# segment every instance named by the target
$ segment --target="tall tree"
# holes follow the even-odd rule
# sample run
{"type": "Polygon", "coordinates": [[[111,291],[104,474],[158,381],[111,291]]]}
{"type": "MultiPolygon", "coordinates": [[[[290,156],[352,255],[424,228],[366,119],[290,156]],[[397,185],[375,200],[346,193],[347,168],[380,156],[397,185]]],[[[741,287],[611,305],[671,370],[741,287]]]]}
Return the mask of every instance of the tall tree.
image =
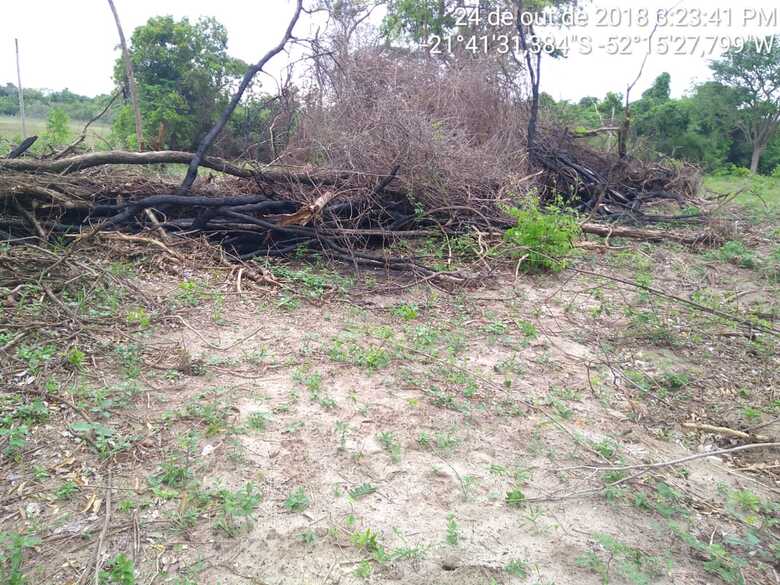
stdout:
{"type": "Polygon", "coordinates": [[[715,79],[719,82],[736,90],[739,99],[737,124],[752,149],[751,163],[750,167],[752,172],[757,173],[762,154],[780,126],[780,36],[751,39],[741,49],[733,48],[711,64],[715,79]]]}
{"type": "MultiPolygon", "coordinates": [[[[203,18],[192,24],[186,17],[178,21],[169,16],[151,18],[146,24],[135,29],[131,39],[131,58],[137,84],[146,140],[158,148],[195,149],[199,140],[217,119],[220,112],[228,102],[230,85],[237,82],[247,65],[227,54],[227,33],[223,25],[212,18],[203,18]]],[[[125,110],[115,120],[115,131],[124,139],[132,135],[129,111],[125,110]]],[[[115,65],[115,78],[119,83],[124,77],[123,63],[120,58],[115,65]]]]}

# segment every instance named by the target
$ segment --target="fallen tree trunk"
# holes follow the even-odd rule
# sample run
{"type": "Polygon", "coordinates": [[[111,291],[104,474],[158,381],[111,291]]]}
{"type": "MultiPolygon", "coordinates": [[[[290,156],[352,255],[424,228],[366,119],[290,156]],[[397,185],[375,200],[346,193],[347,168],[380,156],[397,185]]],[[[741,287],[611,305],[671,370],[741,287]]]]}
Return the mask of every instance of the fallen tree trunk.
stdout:
{"type": "MultiPolygon", "coordinates": [[[[193,153],[182,151],[152,151],[148,152],[114,151],[99,151],[55,160],[21,159],[0,159],[0,171],[4,170],[31,173],[52,173],[71,174],[95,167],[116,165],[190,164],[195,157],[193,153]]],[[[201,166],[239,178],[256,179],[271,183],[280,182],[293,182],[313,186],[332,185],[348,181],[359,174],[353,173],[341,173],[327,170],[277,165],[239,166],[218,157],[206,157],[200,161],[201,166]]],[[[370,173],[364,176],[375,176],[370,173]]]]}
{"type": "Polygon", "coordinates": [[[720,240],[716,234],[710,232],[682,233],[651,229],[642,229],[594,223],[585,223],[580,225],[582,232],[600,236],[608,239],[612,237],[622,238],[639,239],[653,242],[668,241],[672,241],[687,245],[691,245],[710,244],[720,240]]]}
{"type": "MultiPolygon", "coordinates": [[[[195,155],[191,153],[180,151],[164,151],[142,152],[118,151],[100,151],[54,160],[18,159],[8,159],[0,160],[0,170],[11,170],[27,172],[72,173],[97,166],[126,164],[131,165],[145,165],[170,163],[189,164],[193,159],[195,155]]],[[[207,157],[200,163],[205,167],[239,177],[248,178],[253,177],[253,172],[247,169],[236,166],[224,160],[213,157],[207,157]]]]}

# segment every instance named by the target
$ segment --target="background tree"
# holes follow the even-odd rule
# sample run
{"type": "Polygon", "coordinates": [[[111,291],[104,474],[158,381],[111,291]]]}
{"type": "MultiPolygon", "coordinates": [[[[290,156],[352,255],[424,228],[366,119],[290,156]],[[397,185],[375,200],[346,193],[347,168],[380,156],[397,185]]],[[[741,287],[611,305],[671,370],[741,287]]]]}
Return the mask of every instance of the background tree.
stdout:
{"type": "MultiPolygon", "coordinates": [[[[144,25],[134,31],[131,40],[131,54],[139,95],[140,107],[143,118],[145,140],[155,148],[195,149],[199,139],[213,124],[229,99],[228,91],[232,83],[236,82],[247,67],[245,63],[227,55],[227,33],[223,25],[212,18],[202,18],[193,24],[187,18],[177,21],[167,16],[152,18],[144,25]]],[[[114,131],[120,140],[131,146],[135,146],[133,115],[127,105],[118,115],[114,124],[114,131]]],[[[125,77],[121,58],[116,61],[114,78],[121,85],[125,77]]]]}
{"type": "Polygon", "coordinates": [[[725,86],[732,88],[737,91],[739,115],[736,122],[752,150],[750,168],[752,172],[757,172],[762,154],[776,133],[780,122],[780,36],[746,42],[742,49],[734,48],[726,52],[721,59],[714,61],[711,65],[716,80],[725,86]]]}
{"type": "Polygon", "coordinates": [[[139,150],[143,150],[143,134],[142,121],[138,99],[138,94],[132,62],[119,16],[115,6],[113,0],[108,0],[109,6],[114,18],[118,33],[126,75],[126,86],[127,90],[130,95],[131,106],[133,110],[137,145],[139,150]]]}

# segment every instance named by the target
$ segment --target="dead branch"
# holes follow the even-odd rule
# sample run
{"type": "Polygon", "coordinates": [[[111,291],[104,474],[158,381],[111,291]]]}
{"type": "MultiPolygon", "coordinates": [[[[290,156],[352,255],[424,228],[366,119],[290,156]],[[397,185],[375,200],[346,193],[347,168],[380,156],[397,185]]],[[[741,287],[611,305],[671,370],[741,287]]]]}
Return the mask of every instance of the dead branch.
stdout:
{"type": "Polygon", "coordinates": [[[85,124],[79,137],[66,147],[56,154],[51,158],[58,159],[63,158],[75,150],[86,138],[88,128],[96,121],[100,119],[111,107],[121,92],[117,90],[111,98],[103,110],[102,110],[85,124]]]}
{"type": "Polygon", "coordinates": [[[225,126],[238,104],[245,91],[257,73],[261,71],[271,59],[284,50],[288,42],[292,37],[292,33],[302,11],[302,0],[297,0],[295,11],[282,39],[277,45],[270,50],[254,65],[247,70],[236,92],[233,96],[217,122],[201,141],[195,154],[190,162],[187,173],[179,189],[177,194],[186,194],[192,186],[198,173],[198,169],[208,149],[225,126]]]}
{"type": "Polygon", "coordinates": [[[15,148],[7,155],[6,159],[13,159],[18,158],[25,152],[35,143],[39,136],[31,136],[26,138],[15,148]]]}
{"type": "Polygon", "coordinates": [[[113,0],[108,0],[116,25],[120,41],[126,73],[128,91],[130,95],[132,107],[134,114],[137,147],[139,151],[143,151],[143,129],[139,103],[132,62],[118,14],[114,4],[113,0]]]}
{"type": "Polygon", "coordinates": [[[627,238],[644,240],[653,242],[672,241],[688,245],[712,244],[718,242],[720,238],[716,234],[709,232],[688,234],[662,230],[633,228],[597,223],[583,223],[580,227],[584,233],[596,235],[609,239],[613,237],[620,238],[627,238]]]}

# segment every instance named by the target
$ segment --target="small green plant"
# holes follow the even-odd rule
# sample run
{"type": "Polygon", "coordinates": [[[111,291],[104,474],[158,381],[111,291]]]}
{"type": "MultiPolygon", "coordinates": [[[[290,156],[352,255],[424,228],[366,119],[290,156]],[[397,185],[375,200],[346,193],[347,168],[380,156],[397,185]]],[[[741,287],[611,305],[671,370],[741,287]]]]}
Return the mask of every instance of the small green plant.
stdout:
{"type": "Polygon", "coordinates": [[[310,500],[306,494],[303,486],[300,486],[289,494],[284,503],[284,507],[291,512],[301,512],[310,506],[310,500]]]}
{"type": "Polygon", "coordinates": [[[23,574],[24,553],[25,549],[32,548],[40,544],[41,540],[37,537],[11,532],[0,532],[0,582],[4,585],[26,585],[28,582],[23,574]]]}
{"type": "Polygon", "coordinates": [[[513,248],[513,255],[525,258],[525,264],[531,269],[538,269],[559,272],[566,266],[566,259],[574,247],[573,241],[580,232],[575,216],[556,205],[549,205],[543,209],[538,198],[530,197],[521,208],[511,208],[507,210],[514,218],[517,224],[506,231],[505,238],[513,248]]]}
{"type": "Polygon", "coordinates": [[[166,486],[176,488],[184,487],[188,481],[192,479],[192,472],[189,467],[180,463],[178,459],[174,458],[162,463],[159,471],[156,477],[159,483],[166,486]]]}
{"type": "Polygon", "coordinates": [[[365,560],[360,561],[355,570],[355,575],[360,578],[364,579],[368,579],[373,573],[373,567],[369,561],[364,559],[365,560]]]}
{"type": "Polygon", "coordinates": [[[353,500],[357,500],[367,496],[368,495],[375,493],[377,488],[373,485],[369,483],[364,483],[354,488],[350,489],[348,493],[350,498],[353,500]]]}
{"type": "Polygon", "coordinates": [[[745,246],[742,242],[736,241],[728,241],[720,248],[710,253],[710,257],[725,262],[744,268],[752,269],[756,267],[757,263],[754,253],[745,246]]]}
{"type": "Polygon", "coordinates": [[[127,344],[129,345],[116,346],[115,352],[120,361],[125,375],[129,378],[133,379],[138,377],[141,372],[141,352],[139,347],[134,344],[127,344]]]}
{"type": "Polygon", "coordinates": [[[146,329],[150,326],[151,318],[143,307],[129,310],[126,317],[126,320],[129,325],[136,325],[142,329],[146,329]]]}
{"type": "Polygon", "coordinates": [[[72,368],[76,370],[82,370],[84,366],[86,358],[86,354],[81,350],[77,347],[71,347],[66,354],[65,358],[68,365],[72,368]]]}
{"type": "Polygon", "coordinates": [[[248,415],[247,420],[247,427],[252,430],[257,431],[264,431],[268,425],[269,419],[269,414],[262,412],[253,412],[248,415]]]}
{"type": "Polygon", "coordinates": [[[381,547],[378,540],[378,535],[369,528],[364,529],[366,530],[353,532],[351,536],[351,543],[357,548],[372,553],[377,552],[381,547]]]}
{"type": "Polygon", "coordinates": [[[514,559],[506,565],[504,570],[509,574],[515,577],[522,578],[527,578],[530,573],[528,563],[522,560],[518,559],[514,559]]]}
{"type": "Polygon", "coordinates": [[[196,306],[206,297],[206,293],[202,284],[196,281],[190,280],[186,280],[179,283],[175,299],[178,304],[182,306],[196,306]]]}
{"type": "Polygon", "coordinates": [[[55,494],[56,498],[60,500],[69,500],[75,493],[79,491],[79,488],[77,484],[71,480],[67,480],[60,486],[56,489],[55,494]]]}
{"type": "Polygon", "coordinates": [[[658,557],[649,555],[640,549],[624,544],[610,535],[596,532],[593,536],[599,547],[598,551],[591,550],[580,556],[576,561],[578,565],[598,574],[605,585],[609,583],[609,574],[613,571],[628,582],[637,585],[649,585],[654,582],[668,570],[668,563],[658,557]],[[606,557],[605,561],[602,556],[606,557]]]}
{"type": "Polygon", "coordinates": [[[393,433],[388,431],[383,431],[375,435],[378,441],[390,456],[391,460],[395,463],[399,463],[401,459],[401,447],[393,433]]]}
{"type": "Polygon", "coordinates": [[[70,139],[71,134],[69,125],[70,123],[69,117],[65,110],[61,107],[55,107],[50,109],[47,118],[46,129],[41,140],[46,144],[54,147],[67,144],[70,139]]]}
{"type": "Polygon", "coordinates": [[[395,316],[405,320],[412,320],[416,319],[419,315],[419,309],[417,305],[404,303],[397,306],[392,310],[392,314],[395,316]]]}
{"type": "Polygon", "coordinates": [[[221,504],[220,511],[220,517],[217,523],[217,527],[224,531],[230,537],[235,537],[243,527],[251,527],[253,520],[253,513],[262,499],[262,496],[251,482],[247,482],[244,487],[234,492],[227,490],[221,490],[216,494],[221,504]]]}
{"type": "Polygon", "coordinates": [[[27,444],[27,438],[29,434],[29,427],[26,425],[17,425],[7,424],[8,419],[4,418],[0,427],[0,439],[5,438],[7,441],[3,451],[4,455],[12,459],[20,459],[23,451],[27,444]]]}
{"type": "Polygon", "coordinates": [[[35,346],[21,345],[17,351],[17,355],[21,360],[25,362],[32,373],[38,372],[42,366],[53,359],[57,354],[57,348],[51,344],[43,346],[35,346]]]}
{"type": "Polygon", "coordinates": [[[100,571],[99,580],[100,585],[135,585],[136,581],[133,561],[121,553],[107,564],[107,570],[100,571]]]}
{"type": "Polygon", "coordinates": [[[311,530],[305,530],[299,534],[299,537],[304,544],[311,545],[317,542],[317,535],[315,531],[311,530]]]}
{"type": "Polygon", "coordinates": [[[454,514],[450,513],[447,520],[447,528],[446,541],[449,545],[453,546],[457,545],[460,539],[459,526],[455,517],[454,514]]]}
{"type": "Polygon", "coordinates": [[[510,490],[506,493],[505,502],[511,507],[519,507],[523,506],[526,498],[525,494],[519,486],[515,486],[510,490]]]}
{"type": "Polygon", "coordinates": [[[528,321],[524,320],[517,320],[515,322],[518,327],[523,335],[528,339],[535,339],[538,335],[538,330],[534,324],[528,321]]]}
{"type": "Polygon", "coordinates": [[[603,457],[608,460],[612,460],[618,452],[619,447],[611,438],[605,438],[601,440],[593,443],[593,449],[603,457]]]}

